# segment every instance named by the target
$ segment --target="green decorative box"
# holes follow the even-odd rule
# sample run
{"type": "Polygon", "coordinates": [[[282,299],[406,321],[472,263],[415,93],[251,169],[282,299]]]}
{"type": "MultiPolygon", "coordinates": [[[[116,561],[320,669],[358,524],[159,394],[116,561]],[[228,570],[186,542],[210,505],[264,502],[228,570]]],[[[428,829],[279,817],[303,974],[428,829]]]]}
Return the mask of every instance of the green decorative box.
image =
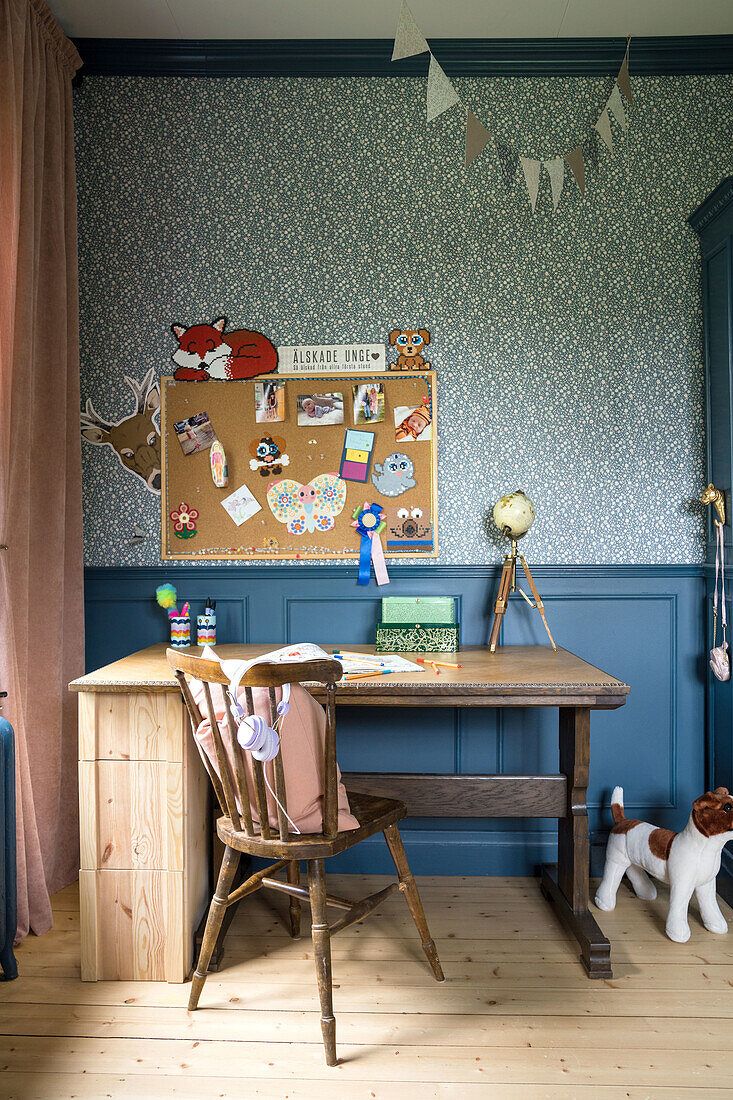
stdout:
{"type": "Polygon", "coordinates": [[[412,624],[423,621],[432,624],[452,624],[455,619],[455,612],[454,598],[449,596],[411,597],[405,596],[382,598],[382,623],[403,623],[412,624]]]}
{"type": "Polygon", "coordinates": [[[440,653],[456,652],[459,647],[459,625],[455,623],[395,623],[382,621],[378,623],[376,630],[376,652],[413,653],[440,653]]]}

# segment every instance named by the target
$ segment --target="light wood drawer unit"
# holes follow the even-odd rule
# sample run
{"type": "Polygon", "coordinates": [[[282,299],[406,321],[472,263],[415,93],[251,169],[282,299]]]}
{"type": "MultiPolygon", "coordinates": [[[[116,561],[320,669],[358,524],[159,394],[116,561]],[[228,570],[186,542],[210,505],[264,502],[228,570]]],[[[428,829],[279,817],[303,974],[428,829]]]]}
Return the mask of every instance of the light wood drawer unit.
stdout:
{"type": "Polygon", "coordinates": [[[191,968],[194,933],[209,897],[206,822],[207,778],[189,730],[181,698],[173,693],[141,693],[89,692],[79,694],[80,879],[83,980],[143,979],[182,982],[191,968]]]}

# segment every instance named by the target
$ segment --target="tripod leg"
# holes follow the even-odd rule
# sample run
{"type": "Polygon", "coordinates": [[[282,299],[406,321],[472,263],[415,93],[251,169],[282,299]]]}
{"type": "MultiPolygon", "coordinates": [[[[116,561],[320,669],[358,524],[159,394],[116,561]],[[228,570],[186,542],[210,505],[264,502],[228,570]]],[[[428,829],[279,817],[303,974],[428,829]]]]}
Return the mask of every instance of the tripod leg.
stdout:
{"type": "Polygon", "coordinates": [[[490,637],[490,652],[495,652],[498,640],[503,615],[506,609],[508,597],[510,589],[513,570],[512,563],[509,558],[505,558],[503,566],[499,589],[495,605],[495,611],[494,620],[490,637]]]}
{"type": "Polygon", "coordinates": [[[535,599],[535,605],[539,611],[553,649],[556,651],[557,647],[550,631],[545,615],[544,606],[532,576],[528,565],[524,557],[520,555],[521,563],[530,588],[535,599]]]}

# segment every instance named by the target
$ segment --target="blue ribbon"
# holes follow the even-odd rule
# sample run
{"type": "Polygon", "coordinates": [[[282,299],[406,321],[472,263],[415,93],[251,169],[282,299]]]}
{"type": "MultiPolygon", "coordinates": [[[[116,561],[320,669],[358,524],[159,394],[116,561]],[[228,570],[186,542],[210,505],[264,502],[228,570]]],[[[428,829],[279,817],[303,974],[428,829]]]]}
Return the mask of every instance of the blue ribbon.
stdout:
{"type": "Polygon", "coordinates": [[[377,504],[372,504],[356,510],[353,515],[354,521],[353,525],[361,536],[359,567],[357,584],[366,585],[370,584],[372,552],[373,548],[371,535],[382,530],[385,525],[380,519],[381,513],[381,507],[377,504]],[[372,523],[368,526],[364,524],[364,516],[373,517],[372,523]]]}
{"type": "Polygon", "coordinates": [[[366,585],[370,584],[372,544],[371,539],[367,533],[363,533],[361,540],[359,567],[357,584],[362,585],[366,585]]]}

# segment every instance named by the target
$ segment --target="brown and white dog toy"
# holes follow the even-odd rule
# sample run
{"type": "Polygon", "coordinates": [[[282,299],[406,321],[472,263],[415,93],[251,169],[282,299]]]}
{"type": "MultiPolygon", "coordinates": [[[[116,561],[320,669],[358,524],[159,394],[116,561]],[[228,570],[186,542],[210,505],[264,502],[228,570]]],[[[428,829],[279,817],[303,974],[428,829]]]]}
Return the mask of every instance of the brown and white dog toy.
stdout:
{"type": "Polygon", "coordinates": [[[611,811],[615,822],[608,841],[604,874],[595,898],[595,904],[601,910],[610,911],[615,908],[617,889],[626,873],[636,894],[644,900],[654,900],[658,892],[649,875],[670,885],[670,897],[666,931],[670,939],[684,944],[691,936],[687,916],[689,902],[694,891],[705,929],[722,935],[729,929],[718,905],[716,895],[716,877],[720,868],[722,848],[733,838],[733,798],[723,786],[694,800],[690,817],[684,831],[677,833],[625,817],[623,806],[623,788],[617,787],[613,790],[611,811]]]}

